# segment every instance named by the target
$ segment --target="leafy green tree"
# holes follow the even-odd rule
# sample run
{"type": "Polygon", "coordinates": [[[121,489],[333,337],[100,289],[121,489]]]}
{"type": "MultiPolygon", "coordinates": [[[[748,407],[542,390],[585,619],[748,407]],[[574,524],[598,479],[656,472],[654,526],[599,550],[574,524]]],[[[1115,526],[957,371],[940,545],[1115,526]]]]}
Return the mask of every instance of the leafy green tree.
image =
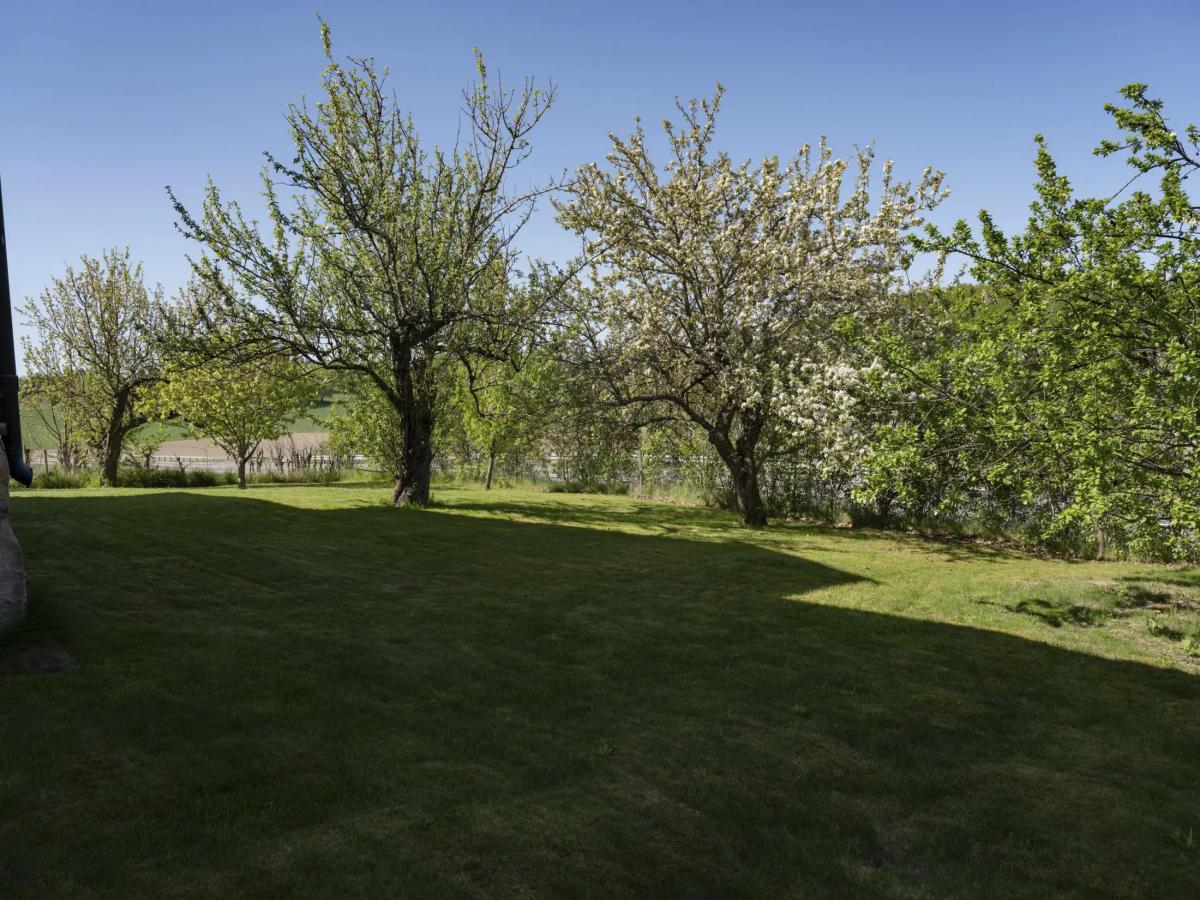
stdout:
{"type": "Polygon", "coordinates": [[[22,415],[39,424],[43,432],[53,444],[58,465],[66,472],[72,472],[84,466],[86,450],[79,427],[72,419],[63,404],[67,393],[58,386],[55,378],[41,375],[30,375],[20,381],[22,415]]]}
{"type": "MultiPolygon", "coordinates": [[[[164,433],[155,426],[159,423],[150,421],[127,434],[123,449],[123,461],[131,467],[147,469],[152,466],[153,459],[165,441],[164,433]]],[[[147,415],[152,417],[152,413],[147,401],[147,415]]],[[[153,394],[154,386],[147,393],[153,394]]]]}
{"type": "Polygon", "coordinates": [[[806,145],[786,164],[771,156],[754,168],[712,148],[721,91],[712,100],[679,105],[682,124],[663,123],[670,156],[662,169],[651,157],[641,125],[626,140],[614,136],[606,167],[590,163],[578,171],[567,202],[557,205],[560,223],[583,237],[591,278],[573,310],[572,329],[582,343],[593,381],[607,391],[612,404],[640,409],[647,418],[670,416],[702,430],[727,467],[743,523],[760,527],[767,521],[759,484],[768,446],[782,453],[801,422],[788,420],[786,410],[804,364],[837,362],[827,336],[835,320],[854,309],[884,303],[909,252],[903,236],[943,196],[940,174],[927,169],[917,186],[892,181],[890,162],[883,167],[881,198],[873,210],[869,193],[872,152],[863,150],[852,163],[836,159],[823,142],[814,154],[806,145]]]}
{"type": "Polygon", "coordinates": [[[362,377],[347,376],[341,384],[345,398],[335,406],[327,421],[330,447],[335,453],[348,456],[363,455],[371,461],[376,471],[395,480],[405,465],[405,438],[403,421],[388,397],[378,390],[374,383],[362,377]]]}
{"type": "Polygon", "coordinates": [[[301,367],[287,357],[274,357],[241,364],[215,359],[196,364],[181,360],[172,361],[165,366],[162,379],[147,396],[146,407],[149,413],[161,419],[181,419],[194,434],[208,437],[236,463],[239,488],[246,488],[246,467],[263,442],[277,439],[287,432],[293,420],[318,398],[318,392],[301,367]]]}
{"type": "Polygon", "coordinates": [[[195,268],[220,300],[220,319],[234,324],[238,342],[228,347],[236,359],[283,353],[324,369],[350,373],[356,387],[375,391],[392,412],[374,422],[397,427],[400,443],[393,458],[396,504],[429,502],[434,430],[448,359],[507,355],[496,336],[512,334],[516,313],[503,302],[519,256],[513,242],[545,188],[510,190],[511,175],[530,154],[529,135],[553,103],[554,90],[541,90],[528,80],[515,91],[491,79],[478,55],[479,82],[465,93],[466,137],[451,151],[425,149],[410,118],[402,113],[370,59],[353,58],[345,65],[333,59],[328,29],[321,24],[327,65],[323,75],[324,98],[312,108],[303,103],[289,107],[288,118],[295,150],[290,163],[271,156],[262,181],[272,227],[267,235],[209,182],[201,214],[195,217],[171,194],[183,232],[207,250],[195,268]],[[295,192],[294,205],[286,210],[276,191],[279,183],[295,192]]]}
{"type": "Polygon", "coordinates": [[[534,449],[545,432],[550,417],[554,414],[562,381],[560,365],[546,349],[535,344],[505,360],[483,360],[470,362],[461,368],[452,399],[466,438],[487,461],[484,483],[485,489],[491,489],[497,459],[534,449]]]}
{"type": "Polygon", "coordinates": [[[161,287],[146,289],[140,264],[132,264],[127,250],[107,250],[99,260],[83,255],[78,269],[68,266],[62,278],[54,278],[38,300],[29,299],[22,310],[34,336],[23,339],[26,368],[40,383],[39,393],[60,418],[68,434],[75,434],[98,460],[102,484],[115,485],[125,436],[148,420],[140,402],[147,387],[161,376],[161,341],[166,315],[161,287]]]}
{"type": "Polygon", "coordinates": [[[587,377],[588,368],[578,363],[569,363],[560,367],[553,393],[553,414],[545,418],[542,447],[554,460],[555,473],[561,480],[586,485],[612,485],[627,481],[634,472],[634,454],[638,449],[640,432],[650,424],[663,418],[646,409],[612,404],[606,389],[587,377]]]}
{"type": "Polygon", "coordinates": [[[940,437],[931,441],[913,427],[880,458],[885,463],[907,454],[910,466],[941,455],[971,469],[979,483],[1015,494],[1027,509],[1045,513],[1044,536],[1092,533],[1101,556],[1111,535],[1141,552],[1191,554],[1200,549],[1200,390],[1200,209],[1186,192],[1186,179],[1200,168],[1200,131],[1192,124],[1179,133],[1164,118],[1161,101],[1147,97],[1145,84],[1130,84],[1121,91],[1127,105],[1107,105],[1122,136],[1102,142],[1095,152],[1103,157],[1125,152],[1134,176],[1110,196],[1078,198],[1038,135],[1036,199],[1024,231],[1007,236],[984,211],[977,234],[961,220],[948,235],[931,228],[921,247],[966,258],[979,288],[948,294],[932,328],[939,336],[940,352],[923,357],[894,343],[884,351],[929,406],[940,437]]]}

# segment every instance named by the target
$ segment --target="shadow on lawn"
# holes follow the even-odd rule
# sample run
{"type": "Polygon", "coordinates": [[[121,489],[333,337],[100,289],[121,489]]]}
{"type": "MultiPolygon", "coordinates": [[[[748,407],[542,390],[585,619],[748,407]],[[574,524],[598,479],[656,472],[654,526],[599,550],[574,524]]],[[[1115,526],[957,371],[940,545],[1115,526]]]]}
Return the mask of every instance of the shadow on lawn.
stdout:
{"type": "MultiPolygon", "coordinates": [[[[711,508],[669,504],[618,497],[619,505],[591,505],[560,499],[563,495],[546,494],[545,499],[529,500],[498,499],[494,500],[461,500],[457,498],[435,505],[441,509],[498,514],[554,524],[578,525],[593,528],[610,528],[615,524],[640,527],[664,537],[686,531],[695,532],[689,537],[733,541],[741,540],[747,532],[737,526],[736,514],[711,508]]],[[[934,538],[911,532],[870,528],[839,528],[831,526],[773,520],[769,531],[801,536],[818,536],[849,540],[886,540],[907,550],[938,556],[947,561],[1016,559],[1026,555],[1014,549],[982,543],[971,539],[934,538]]]]}
{"type": "Polygon", "coordinates": [[[1115,613],[1111,609],[1083,604],[1034,598],[1030,598],[1002,606],[1008,611],[1033,617],[1053,628],[1059,628],[1065,625],[1073,625],[1081,627],[1100,625],[1112,618],[1115,613]]]}
{"type": "MultiPolygon", "coordinates": [[[[1183,673],[1082,655],[1008,635],[804,601],[810,591],[867,583],[856,575],[739,541],[689,540],[458,515],[381,508],[306,510],[233,495],[162,494],[16,501],[14,515],[39,601],[70,609],[81,666],[67,675],[0,681],[4,732],[23,736],[0,781],[0,881],[16,897],[95,891],[114,895],[763,896],[1193,896],[1200,883],[1195,763],[1200,750],[1200,681],[1183,673]]],[[[655,506],[670,524],[693,514],[655,506]]]]}

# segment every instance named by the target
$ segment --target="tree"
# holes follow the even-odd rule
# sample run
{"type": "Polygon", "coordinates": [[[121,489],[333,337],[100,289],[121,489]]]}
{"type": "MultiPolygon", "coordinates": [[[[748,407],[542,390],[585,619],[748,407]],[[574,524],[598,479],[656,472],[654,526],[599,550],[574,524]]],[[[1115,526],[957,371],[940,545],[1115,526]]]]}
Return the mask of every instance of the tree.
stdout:
{"type": "MultiPolygon", "coordinates": [[[[977,237],[963,220],[947,235],[931,229],[922,247],[967,258],[979,288],[949,295],[940,327],[949,336],[938,354],[919,361],[891,351],[889,357],[915,390],[944,407],[938,417],[963,435],[978,483],[1017,492],[1026,508],[1047,511],[1043,536],[1091,532],[1101,556],[1111,535],[1146,553],[1189,555],[1197,551],[1200,522],[1200,393],[1200,208],[1185,191],[1185,179],[1200,168],[1200,130],[1190,124],[1181,135],[1168,126],[1160,101],[1147,97],[1145,84],[1130,84],[1122,90],[1127,106],[1106,105],[1123,135],[1102,142],[1095,152],[1103,157],[1126,151],[1134,176],[1110,197],[1079,198],[1058,169],[1041,135],[1036,138],[1037,195],[1024,231],[1008,237],[984,211],[977,237]],[[1146,190],[1129,190],[1154,174],[1158,183],[1146,190]]],[[[947,450],[941,442],[900,448],[900,452],[947,450]]]]}
{"type": "Polygon", "coordinates": [[[662,171],[652,160],[641,123],[628,139],[613,137],[606,170],[593,163],[579,169],[568,201],[556,204],[560,223],[584,237],[591,277],[574,306],[572,328],[585,349],[592,376],[607,389],[611,403],[642,409],[649,418],[677,417],[701,428],[728,469],[743,523],[760,527],[767,520],[758,486],[768,438],[778,452],[785,452],[789,427],[780,399],[788,397],[804,363],[836,361],[836,351],[826,337],[835,320],[854,309],[883,303],[906,256],[905,232],[944,196],[940,174],[927,169],[916,187],[891,180],[891,163],[884,163],[879,208],[871,212],[868,189],[873,152],[859,151],[851,191],[843,198],[843,184],[851,164],[834,158],[822,140],[815,158],[807,145],[786,166],[770,156],[753,170],[748,161],[738,165],[711,147],[722,90],[710,101],[677,104],[683,124],[663,123],[671,157],[662,171]]]}
{"type": "Polygon", "coordinates": [[[956,284],[931,293],[921,302],[922,321],[877,335],[876,351],[885,358],[906,402],[902,425],[878,434],[868,466],[872,489],[896,490],[906,502],[930,509],[940,505],[1003,525],[1031,528],[1034,537],[1079,551],[1090,543],[1101,556],[1113,540],[1136,553],[1185,556],[1196,553],[1196,485],[1191,462],[1199,413],[1190,385],[1199,377],[1191,347],[1195,327],[1196,207],[1181,189],[1200,157],[1194,126],[1181,138],[1167,126],[1158,101],[1147,98],[1143,84],[1124,88],[1129,107],[1107,106],[1125,134],[1121,140],[1101,142],[1100,156],[1131,149],[1135,176],[1111,196],[1077,199],[1039,136],[1037,198],[1024,232],[1007,237],[984,212],[978,238],[963,221],[948,235],[931,228],[921,247],[967,258],[975,284],[956,284]],[[1155,172],[1161,177],[1156,187],[1126,194],[1138,180],[1155,172]]]}
{"type": "MultiPolygon", "coordinates": [[[[123,457],[125,464],[133,468],[148,469],[152,467],[154,457],[159,451],[165,440],[164,433],[156,427],[156,422],[148,421],[147,423],[132,431],[127,435],[124,442],[123,457]]],[[[147,416],[152,415],[147,409],[147,416]]],[[[153,392],[153,385],[149,390],[153,392]]]]}
{"type": "Polygon", "coordinates": [[[345,384],[348,400],[333,410],[328,420],[329,444],[334,453],[351,457],[362,454],[373,463],[375,470],[393,478],[403,468],[405,451],[402,421],[388,397],[378,390],[374,384],[364,379],[350,377],[345,384]]]}
{"type": "Polygon", "coordinates": [[[161,287],[146,289],[140,264],[131,265],[128,249],[106,251],[101,259],[82,256],[79,270],[68,266],[62,278],[55,278],[37,301],[29,299],[22,310],[35,335],[23,340],[26,367],[41,383],[45,398],[77,431],[99,462],[101,482],[115,485],[124,438],[147,419],[140,402],[143,391],[160,376],[161,363],[159,339],[166,316],[161,287]]]}
{"type": "Polygon", "coordinates": [[[283,353],[325,369],[353,373],[356,383],[378,392],[399,429],[400,451],[396,456],[394,503],[424,505],[429,499],[435,418],[445,357],[505,356],[505,349],[492,341],[513,316],[503,300],[518,261],[514,240],[545,188],[509,192],[510,175],[530,154],[528,136],[552,104],[555,92],[540,90],[528,79],[518,91],[491,82],[477,53],[478,83],[464,95],[468,137],[452,151],[424,150],[412,121],[402,114],[370,59],[351,58],[346,66],[333,59],[327,26],[321,26],[327,64],[323,76],[324,100],[311,109],[303,103],[289,107],[288,119],[296,151],[291,163],[271,157],[262,179],[273,232],[267,237],[209,182],[200,218],[192,216],[171,193],[183,233],[204,245],[208,255],[197,261],[196,272],[221,296],[222,318],[234,324],[238,335],[236,358],[283,353]],[[273,179],[296,192],[294,209],[284,210],[273,179]]]}
{"type": "Polygon", "coordinates": [[[72,472],[83,466],[85,449],[78,426],[72,419],[63,404],[65,392],[55,383],[56,379],[38,375],[32,375],[22,379],[20,386],[22,411],[24,415],[37,421],[54,446],[58,465],[66,472],[72,472]]]}
{"type": "Polygon", "coordinates": [[[189,365],[186,361],[173,361],[164,368],[163,378],[147,400],[147,410],[161,419],[178,418],[187,423],[193,432],[208,437],[236,462],[239,488],[246,488],[246,466],[264,441],[275,440],[284,434],[297,414],[304,411],[317,397],[312,384],[305,379],[303,369],[287,358],[277,357],[237,364],[217,359],[189,365]]]}
{"type": "Polygon", "coordinates": [[[457,382],[453,398],[466,437],[487,459],[484,488],[491,490],[497,459],[533,447],[545,428],[550,393],[553,389],[556,370],[555,361],[543,352],[537,352],[516,363],[512,361],[486,361],[463,372],[457,382]]]}

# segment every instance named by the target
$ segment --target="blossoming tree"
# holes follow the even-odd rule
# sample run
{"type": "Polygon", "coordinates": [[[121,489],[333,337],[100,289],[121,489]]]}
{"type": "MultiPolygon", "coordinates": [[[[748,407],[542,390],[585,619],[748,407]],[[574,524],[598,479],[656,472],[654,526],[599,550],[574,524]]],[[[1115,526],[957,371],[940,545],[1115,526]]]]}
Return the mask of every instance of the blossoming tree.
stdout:
{"type": "Polygon", "coordinates": [[[606,166],[588,164],[578,171],[567,199],[556,204],[559,222],[583,238],[589,276],[569,304],[570,334],[580,342],[590,378],[603,385],[611,403],[643,410],[647,419],[678,418],[702,429],[727,468],[743,523],[761,527],[767,519],[758,484],[766,457],[789,448],[805,417],[789,415],[793,388],[812,379],[812,365],[836,366],[839,360],[831,326],[845,314],[883,303],[909,257],[905,235],[944,195],[941,173],[927,168],[917,184],[893,181],[891,162],[883,164],[878,205],[869,200],[873,151],[860,149],[852,161],[835,159],[823,139],[815,150],[806,144],[787,164],[768,156],[756,168],[712,147],[722,88],[709,100],[677,104],[682,123],[663,122],[669,154],[664,167],[653,161],[641,123],[627,139],[613,136],[606,166]]]}

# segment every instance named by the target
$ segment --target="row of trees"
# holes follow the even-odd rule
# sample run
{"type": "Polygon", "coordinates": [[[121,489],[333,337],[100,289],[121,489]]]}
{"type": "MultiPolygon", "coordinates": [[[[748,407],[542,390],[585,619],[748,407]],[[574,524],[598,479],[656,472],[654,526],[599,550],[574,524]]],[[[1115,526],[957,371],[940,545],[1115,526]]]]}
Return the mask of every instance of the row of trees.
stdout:
{"type": "MultiPolygon", "coordinates": [[[[85,381],[111,402],[89,404],[108,424],[91,428],[96,453],[111,474],[121,439],[147,415],[179,415],[214,432],[248,408],[277,424],[311,398],[313,375],[353,397],[332,427],[335,444],[369,454],[395,477],[394,502],[425,505],[436,453],[481,454],[489,483],[497,461],[556,445],[627,461],[669,460],[677,473],[714,459],[745,524],[762,525],[786,482],[795,506],[813,500],[870,507],[883,516],[974,518],[1051,538],[1119,543],[1161,555],[1194,553],[1200,508],[1197,496],[1196,208],[1183,183],[1200,162],[1196,128],[1174,132],[1142,84],[1125,88],[1125,105],[1109,107],[1123,137],[1100,145],[1100,154],[1127,153],[1135,178],[1110,198],[1076,198],[1039,137],[1037,198],[1024,231],[1008,237],[983,213],[977,231],[961,221],[949,233],[921,224],[946,195],[941,173],[927,168],[915,182],[899,180],[866,149],[842,161],[822,142],[784,161],[736,162],[714,144],[722,94],[677,106],[677,120],[664,122],[661,160],[640,123],[600,162],[583,166],[568,179],[514,189],[532,134],[555,102],[555,90],[529,81],[508,88],[477,59],[478,81],[464,93],[465,137],[451,151],[427,147],[369,59],[336,60],[322,25],[326,61],[321,102],[288,110],[294,149],[286,161],[270,155],[262,177],[269,222],[264,229],[210,183],[196,212],[171,195],[181,231],[199,247],[193,284],[170,308],[120,253],[71,271],[28,310],[38,335],[27,356],[36,385],[85,381]],[[543,196],[582,248],[570,263],[522,262],[516,239],[543,196]],[[77,297],[122,297],[100,314],[125,355],[118,365],[67,332],[96,330],[77,297]],[[921,280],[908,275],[916,253],[934,253],[939,263],[921,280]],[[945,284],[942,263],[965,259],[969,277],[945,284]]],[[[237,459],[274,424],[226,448],[237,459]]]]}
{"type": "Polygon", "coordinates": [[[439,397],[459,371],[484,422],[480,396],[497,374],[508,381],[551,346],[569,378],[585,381],[600,404],[630,410],[630,427],[677,422],[701,429],[727,468],[744,522],[759,526],[767,520],[757,479],[771,452],[788,453],[796,423],[788,418],[789,399],[809,364],[829,365],[838,355],[827,336],[838,317],[883,306],[908,252],[903,235],[943,197],[940,174],[927,170],[918,185],[894,181],[885,164],[880,201],[870,203],[871,152],[859,153],[850,190],[844,190],[848,167],[823,144],[785,163],[771,157],[754,168],[712,148],[720,97],[679,107],[681,123],[664,125],[670,156],[662,168],[651,158],[643,129],[614,143],[606,165],[585,165],[570,181],[511,191],[512,175],[529,154],[529,136],[554,102],[555,92],[528,82],[513,90],[491,83],[480,58],[478,83],[464,94],[468,138],[452,152],[424,150],[415,129],[390,97],[369,59],[334,60],[325,28],[325,99],[314,107],[293,106],[288,114],[296,152],[290,164],[271,157],[262,179],[272,228],[266,233],[210,182],[201,213],[194,214],[175,199],[182,231],[204,248],[195,270],[211,295],[224,355],[242,361],[281,353],[326,370],[347,373],[374,406],[386,404],[397,436],[395,501],[427,503],[439,397]],[[519,272],[516,237],[541,195],[553,192],[559,222],[583,238],[583,255],[566,268],[537,263],[519,272]],[[295,192],[286,208],[277,193],[280,183],[295,192]]]}
{"type": "Polygon", "coordinates": [[[96,461],[103,484],[115,485],[122,460],[143,450],[152,454],[157,442],[144,436],[150,422],[179,421],[211,439],[237,463],[239,484],[245,487],[246,466],[264,441],[277,439],[320,395],[320,387],[299,365],[282,355],[243,365],[209,353],[179,352],[176,331],[198,308],[195,282],[171,305],[165,302],[161,288],[146,288],[140,265],[131,264],[128,251],[109,250],[99,260],[83,256],[79,268],[71,267],[23,309],[34,336],[24,340],[26,364],[31,373],[23,383],[25,404],[55,442],[59,464],[74,469],[90,458],[96,461]]]}

